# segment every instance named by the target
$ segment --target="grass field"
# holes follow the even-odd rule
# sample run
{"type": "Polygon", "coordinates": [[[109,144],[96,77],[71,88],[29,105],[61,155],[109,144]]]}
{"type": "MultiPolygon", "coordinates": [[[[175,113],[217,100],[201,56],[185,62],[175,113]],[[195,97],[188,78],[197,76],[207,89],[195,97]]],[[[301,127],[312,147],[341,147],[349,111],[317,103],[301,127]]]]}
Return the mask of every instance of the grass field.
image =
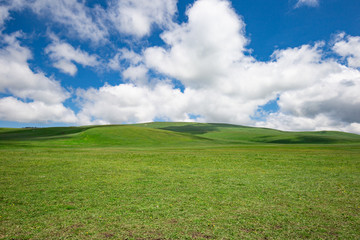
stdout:
{"type": "Polygon", "coordinates": [[[109,126],[94,126],[62,128],[16,129],[0,129],[0,239],[360,239],[360,135],[336,132],[306,132],[298,133],[220,124],[174,123],[149,123],[144,124],[109,126]]]}

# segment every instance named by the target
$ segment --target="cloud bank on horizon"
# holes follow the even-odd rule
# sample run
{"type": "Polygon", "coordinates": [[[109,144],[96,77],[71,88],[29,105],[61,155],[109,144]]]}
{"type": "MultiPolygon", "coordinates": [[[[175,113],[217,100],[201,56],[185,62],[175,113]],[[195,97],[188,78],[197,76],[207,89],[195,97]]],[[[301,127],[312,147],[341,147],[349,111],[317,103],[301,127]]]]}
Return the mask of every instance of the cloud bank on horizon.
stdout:
{"type": "MultiPolygon", "coordinates": [[[[72,125],[146,122],[151,121],[180,121],[221,122],[275,128],[285,130],[337,130],[360,133],[360,37],[335,30],[329,40],[310,41],[301,45],[275,49],[267,60],[259,60],[250,47],[251,38],[246,31],[246,19],[239,15],[242,9],[236,8],[235,4],[227,0],[193,0],[185,6],[175,0],[127,0],[89,1],[67,0],[56,1],[46,0],[5,0],[0,3],[0,120],[3,126],[10,123],[67,124],[72,125]],[[180,7],[186,9],[184,13],[179,12],[180,7]]],[[[301,0],[290,3],[292,11],[310,11],[302,6],[322,8],[318,0],[301,0]]]]}

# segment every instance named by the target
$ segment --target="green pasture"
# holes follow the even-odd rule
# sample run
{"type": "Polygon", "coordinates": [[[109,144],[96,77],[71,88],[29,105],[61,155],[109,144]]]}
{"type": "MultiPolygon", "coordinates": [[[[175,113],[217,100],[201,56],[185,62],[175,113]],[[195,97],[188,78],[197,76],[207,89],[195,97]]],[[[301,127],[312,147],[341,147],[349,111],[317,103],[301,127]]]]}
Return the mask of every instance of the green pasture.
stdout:
{"type": "Polygon", "coordinates": [[[288,132],[223,124],[177,123],[148,123],[129,125],[69,127],[58,128],[0,129],[0,239],[309,239],[360,239],[360,135],[337,132],[288,132]]]}

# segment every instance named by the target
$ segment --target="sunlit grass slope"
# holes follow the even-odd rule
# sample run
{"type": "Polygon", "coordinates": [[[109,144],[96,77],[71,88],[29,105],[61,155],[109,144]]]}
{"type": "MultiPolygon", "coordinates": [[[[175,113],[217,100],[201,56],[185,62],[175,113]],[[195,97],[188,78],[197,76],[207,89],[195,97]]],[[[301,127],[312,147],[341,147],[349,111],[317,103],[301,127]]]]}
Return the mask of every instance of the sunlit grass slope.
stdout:
{"type": "Polygon", "coordinates": [[[162,146],[185,145],[196,143],[209,142],[209,140],[196,136],[159,129],[147,128],[142,128],[137,126],[127,125],[119,126],[96,127],[89,129],[78,134],[71,139],[72,142],[77,143],[85,143],[93,145],[125,146],[137,146],[141,147],[150,146],[162,146]]]}
{"type": "Polygon", "coordinates": [[[212,141],[207,139],[196,136],[170,131],[160,129],[146,128],[130,125],[120,125],[116,126],[100,126],[82,127],[60,128],[47,128],[25,129],[14,129],[11,131],[0,132],[0,143],[16,144],[44,146],[50,145],[59,146],[86,146],[90,147],[95,146],[131,146],[135,147],[157,146],[157,147],[178,145],[185,146],[188,144],[202,144],[212,141]]]}

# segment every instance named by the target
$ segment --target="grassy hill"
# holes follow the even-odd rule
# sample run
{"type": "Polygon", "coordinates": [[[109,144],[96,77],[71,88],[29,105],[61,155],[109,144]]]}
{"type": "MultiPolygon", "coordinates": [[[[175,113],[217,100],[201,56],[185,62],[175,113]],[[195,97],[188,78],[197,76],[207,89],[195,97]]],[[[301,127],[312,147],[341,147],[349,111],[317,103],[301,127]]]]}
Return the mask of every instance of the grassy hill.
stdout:
{"type": "Polygon", "coordinates": [[[15,129],[0,129],[0,144],[3,146],[17,144],[47,146],[45,145],[68,146],[112,146],[135,147],[162,147],[218,145],[259,144],[311,144],[360,143],[360,136],[355,134],[328,131],[314,132],[287,132],[270,129],[259,128],[225,124],[181,123],[156,122],[154,123],[149,123],[129,125],[115,125],[72,127],[37,128],[15,129]]]}
{"type": "Polygon", "coordinates": [[[156,122],[143,124],[22,129],[0,129],[0,239],[181,239],[360,239],[360,135],[338,132],[289,132],[225,124],[177,123],[156,122]]]}
{"type": "Polygon", "coordinates": [[[156,128],[177,132],[191,134],[214,140],[218,140],[230,143],[282,143],[286,144],[297,143],[349,143],[360,142],[360,135],[341,132],[330,131],[312,132],[286,132],[272,129],[260,128],[226,124],[219,124],[215,123],[211,124],[195,123],[189,123],[185,124],[181,123],[179,125],[168,123],[154,123],[149,125],[156,128]]]}

